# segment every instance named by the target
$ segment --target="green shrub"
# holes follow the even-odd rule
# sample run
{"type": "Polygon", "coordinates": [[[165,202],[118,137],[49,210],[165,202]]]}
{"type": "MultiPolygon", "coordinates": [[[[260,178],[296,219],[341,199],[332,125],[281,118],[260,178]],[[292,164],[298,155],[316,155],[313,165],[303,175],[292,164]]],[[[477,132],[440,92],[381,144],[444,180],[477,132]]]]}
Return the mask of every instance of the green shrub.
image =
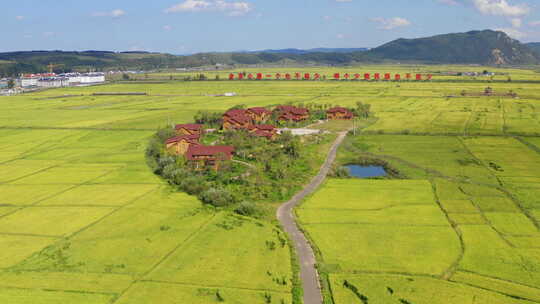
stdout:
{"type": "Polygon", "coordinates": [[[235,208],[234,212],[240,215],[258,218],[259,217],[263,214],[262,210],[254,203],[245,201],[241,203],[235,208]]]}
{"type": "Polygon", "coordinates": [[[208,188],[210,189],[200,192],[199,199],[204,203],[212,205],[216,207],[224,207],[235,203],[234,197],[232,196],[230,192],[224,189],[218,188],[208,188]]]}

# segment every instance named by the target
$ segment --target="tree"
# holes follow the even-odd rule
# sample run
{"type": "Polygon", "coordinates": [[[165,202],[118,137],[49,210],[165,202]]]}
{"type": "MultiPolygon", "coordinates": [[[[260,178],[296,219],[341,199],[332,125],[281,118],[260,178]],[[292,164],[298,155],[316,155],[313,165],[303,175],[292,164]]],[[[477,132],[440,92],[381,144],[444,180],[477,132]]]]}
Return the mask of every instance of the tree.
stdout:
{"type": "Polygon", "coordinates": [[[357,116],[361,118],[369,118],[370,114],[371,114],[370,110],[371,106],[370,104],[364,104],[360,101],[356,103],[357,107],[353,111],[356,115],[357,116]]]}
{"type": "Polygon", "coordinates": [[[9,79],[7,85],[8,89],[13,89],[15,86],[15,81],[13,79],[9,79]]]}
{"type": "Polygon", "coordinates": [[[122,79],[126,81],[129,80],[130,80],[130,76],[126,73],[123,73],[122,78],[122,79]]]}

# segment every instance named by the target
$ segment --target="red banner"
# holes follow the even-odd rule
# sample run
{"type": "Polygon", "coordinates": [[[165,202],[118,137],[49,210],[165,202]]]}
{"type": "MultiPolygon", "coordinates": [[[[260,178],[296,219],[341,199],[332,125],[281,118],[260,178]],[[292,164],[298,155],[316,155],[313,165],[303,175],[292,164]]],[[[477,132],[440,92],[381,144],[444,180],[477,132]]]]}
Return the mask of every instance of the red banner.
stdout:
{"type": "MultiPolygon", "coordinates": [[[[251,80],[255,79],[259,80],[276,78],[274,79],[279,80],[283,79],[291,80],[293,76],[296,80],[315,80],[326,79],[326,77],[318,73],[310,74],[312,73],[303,73],[297,72],[292,75],[288,73],[284,74],[278,73],[274,74],[260,73],[250,73],[246,75],[245,73],[236,73],[238,74],[231,73],[227,76],[229,80],[236,80],[234,79],[242,80],[246,78],[251,80]]],[[[382,76],[387,81],[401,81],[403,76],[400,74],[383,73],[385,74],[377,73],[372,74],[368,73],[363,73],[363,79],[367,81],[372,79],[380,81],[382,76]]],[[[332,77],[336,80],[340,80],[342,79],[349,80],[351,79],[358,80],[362,79],[362,74],[358,73],[352,74],[347,73],[343,74],[338,73],[334,73],[332,77]]],[[[405,73],[403,78],[409,80],[414,79],[418,81],[425,80],[432,80],[433,76],[432,74],[417,74],[405,73]]]]}

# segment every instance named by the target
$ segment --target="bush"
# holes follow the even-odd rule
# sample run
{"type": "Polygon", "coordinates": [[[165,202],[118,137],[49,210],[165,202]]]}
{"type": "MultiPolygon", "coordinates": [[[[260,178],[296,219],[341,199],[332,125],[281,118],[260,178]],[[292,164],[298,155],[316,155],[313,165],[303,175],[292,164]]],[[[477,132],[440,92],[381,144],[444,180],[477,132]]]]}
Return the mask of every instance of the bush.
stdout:
{"type": "Polygon", "coordinates": [[[233,196],[227,190],[219,188],[209,188],[209,189],[200,193],[199,198],[202,202],[208,204],[212,205],[216,207],[224,207],[229,205],[234,204],[235,201],[233,196]]]}
{"type": "Polygon", "coordinates": [[[251,202],[247,202],[245,201],[241,203],[240,203],[238,207],[234,210],[234,212],[240,215],[253,217],[257,217],[261,215],[263,213],[262,212],[257,205],[251,202]]]}
{"type": "Polygon", "coordinates": [[[205,178],[203,178],[199,176],[190,176],[180,181],[179,185],[182,190],[191,195],[197,195],[207,190],[208,186],[204,179],[205,178]]]}
{"type": "Polygon", "coordinates": [[[336,165],[332,167],[332,168],[328,175],[331,177],[340,178],[351,178],[350,169],[347,169],[349,168],[342,166],[336,165]]]}

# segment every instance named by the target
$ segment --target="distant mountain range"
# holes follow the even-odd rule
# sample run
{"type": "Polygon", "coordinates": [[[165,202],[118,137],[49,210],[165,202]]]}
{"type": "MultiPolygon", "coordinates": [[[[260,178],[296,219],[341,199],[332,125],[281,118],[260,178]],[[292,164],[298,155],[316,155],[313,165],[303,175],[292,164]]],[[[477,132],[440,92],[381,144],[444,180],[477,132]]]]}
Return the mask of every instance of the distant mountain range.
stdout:
{"type": "Polygon", "coordinates": [[[296,49],[286,49],[221,53],[204,53],[185,56],[144,52],[124,52],[92,51],[76,52],[54,51],[39,51],[0,53],[0,76],[16,75],[23,73],[45,72],[49,64],[54,64],[55,71],[120,70],[146,70],[172,68],[185,68],[221,65],[235,66],[256,65],[310,64],[321,65],[348,65],[358,63],[380,63],[391,62],[414,63],[473,64],[502,65],[527,65],[540,63],[540,43],[523,44],[500,31],[485,30],[462,33],[447,34],[415,39],[398,39],[373,49],[359,48],[348,49],[332,48],[324,48],[304,50],[296,49]]]}
{"type": "Polygon", "coordinates": [[[526,43],[525,45],[529,47],[529,48],[533,50],[537,53],[540,54],[540,42],[533,42],[531,43],[526,43]]]}
{"type": "Polygon", "coordinates": [[[303,49],[289,48],[287,49],[272,49],[256,51],[246,51],[243,53],[271,53],[284,54],[282,53],[289,54],[297,54],[320,53],[344,53],[361,52],[369,50],[369,48],[321,48],[303,49]]]}
{"type": "Polygon", "coordinates": [[[540,60],[540,56],[528,46],[523,44],[518,41],[511,38],[503,32],[488,30],[483,31],[473,31],[465,33],[448,34],[416,39],[399,39],[383,45],[372,50],[370,53],[378,57],[404,61],[418,61],[440,63],[513,64],[537,64],[540,60]]]}

